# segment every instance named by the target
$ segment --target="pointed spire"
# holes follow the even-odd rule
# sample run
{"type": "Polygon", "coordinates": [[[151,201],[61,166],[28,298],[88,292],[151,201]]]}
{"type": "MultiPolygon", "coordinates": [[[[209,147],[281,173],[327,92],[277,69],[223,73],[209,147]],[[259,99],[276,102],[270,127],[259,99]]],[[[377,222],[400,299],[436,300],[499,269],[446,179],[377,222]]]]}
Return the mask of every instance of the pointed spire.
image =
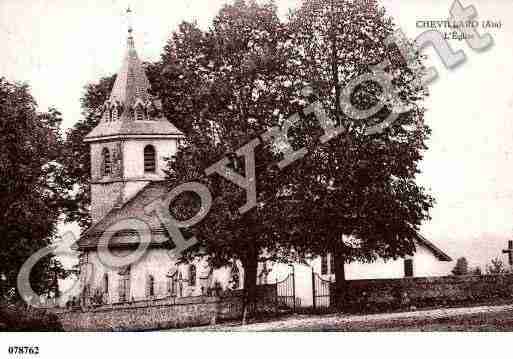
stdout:
{"type": "Polygon", "coordinates": [[[132,17],[132,12],[130,8],[130,6],[129,5],[126,11],[128,23],[128,47],[131,48],[135,48],[134,42],[132,34],[133,30],[132,17]]]}
{"type": "MultiPolygon", "coordinates": [[[[136,51],[132,33],[133,31],[130,18],[129,20],[128,33],[127,52],[122,65],[121,69],[118,74],[109,99],[111,102],[118,101],[127,109],[133,108],[136,103],[139,102],[146,103],[150,98],[148,92],[150,85],[136,51]]],[[[129,7],[126,11],[129,18],[132,12],[129,7]]]]}
{"type": "Polygon", "coordinates": [[[129,7],[126,11],[129,18],[127,49],[121,68],[117,75],[109,98],[104,105],[102,122],[86,136],[86,141],[92,141],[99,138],[113,136],[145,135],[166,136],[182,136],[181,132],[164,117],[160,103],[149,94],[150,84],[135,48],[132,23],[130,18],[132,11],[129,7]]]}

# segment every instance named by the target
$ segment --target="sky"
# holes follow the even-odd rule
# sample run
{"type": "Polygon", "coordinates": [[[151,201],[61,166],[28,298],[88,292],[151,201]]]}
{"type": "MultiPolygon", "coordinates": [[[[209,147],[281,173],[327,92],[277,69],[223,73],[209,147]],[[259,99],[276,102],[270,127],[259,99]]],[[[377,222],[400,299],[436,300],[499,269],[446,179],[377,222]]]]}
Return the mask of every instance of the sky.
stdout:
{"type": "MultiPolygon", "coordinates": [[[[439,78],[429,85],[430,96],[426,102],[426,121],[433,131],[421,166],[422,172],[418,180],[431,191],[437,202],[431,212],[432,220],[424,224],[421,231],[426,237],[454,258],[465,256],[471,264],[483,266],[493,258],[499,256],[506,259],[501,250],[513,236],[513,10],[512,0],[470,0],[461,2],[465,6],[474,5],[478,13],[477,20],[491,20],[502,23],[499,29],[477,29],[481,34],[488,33],[494,38],[494,45],[486,51],[476,53],[462,40],[449,40],[453,49],[465,51],[467,61],[455,69],[446,70],[433,49],[424,50],[429,62],[438,70],[439,78]]],[[[14,81],[27,82],[42,111],[53,105],[63,113],[64,127],[71,127],[80,117],[80,99],[85,85],[118,71],[125,50],[127,23],[125,12],[129,1],[103,0],[74,1],[66,0],[0,0],[0,43],[2,47],[0,58],[0,75],[14,81]]],[[[134,35],[139,56],[146,61],[157,61],[167,39],[180,22],[196,20],[201,27],[207,28],[209,23],[226,0],[191,0],[187,1],[151,0],[132,0],[134,35]]],[[[408,37],[414,38],[427,29],[418,26],[418,21],[443,20],[448,17],[452,0],[381,0],[387,11],[408,37]]],[[[289,9],[297,6],[301,0],[276,0],[280,13],[284,16],[289,9]]]]}

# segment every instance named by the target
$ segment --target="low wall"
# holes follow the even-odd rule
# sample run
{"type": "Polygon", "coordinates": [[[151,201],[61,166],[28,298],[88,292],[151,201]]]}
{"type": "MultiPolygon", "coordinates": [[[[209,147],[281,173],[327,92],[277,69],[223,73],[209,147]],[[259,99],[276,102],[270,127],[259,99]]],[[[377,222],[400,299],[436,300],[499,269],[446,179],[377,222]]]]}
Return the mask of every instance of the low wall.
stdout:
{"type": "Polygon", "coordinates": [[[347,288],[344,298],[345,308],[350,311],[377,311],[400,308],[419,307],[486,302],[495,299],[513,298],[513,275],[507,275],[463,276],[429,277],[393,279],[359,280],[353,280],[347,281],[347,288]]]}
{"type": "MultiPolygon", "coordinates": [[[[176,328],[211,324],[213,320],[223,320],[236,319],[242,317],[242,291],[232,291],[221,297],[211,297],[205,296],[161,299],[111,305],[100,307],[86,311],[74,311],[56,312],[56,313],[65,331],[128,331],[176,328]]],[[[258,287],[257,311],[276,312],[276,285],[267,285],[258,287]]]]}

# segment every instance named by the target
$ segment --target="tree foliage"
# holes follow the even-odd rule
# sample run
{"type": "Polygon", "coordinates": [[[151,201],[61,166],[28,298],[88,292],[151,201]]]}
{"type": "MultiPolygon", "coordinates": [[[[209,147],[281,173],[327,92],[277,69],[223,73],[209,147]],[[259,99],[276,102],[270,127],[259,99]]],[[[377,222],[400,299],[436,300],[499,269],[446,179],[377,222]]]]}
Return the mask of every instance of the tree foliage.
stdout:
{"type": "Polygon", "coordinates": [[[482,271],[481,267],[477,266],[475,267],[471,270],[471,274],[477,276],[481,276],[483,274],[482,271]]]}
{"type": "MultiPolygon", "coordinates": [[[[48,112],[42,113],[37,111],[37,106],[26,85],[8,82],[4,77],[0,80],[0,156],[0,232],[0,297],[17,297],[15,289],[18,272],[26,260],[38,250],[50,244],[56,234],[56,227],[62,205],[63,189],[61,181],[62,167],[58,161],[63,144],[59,131],[62,116],[56,109],[50,108],[48,112]]],[[[54,256],[48,256],[39,261],[31,273],[31,285],[37,294],[51,293],[58,294],[58,285],[57,280],[66,276],[66,272],[54,256]]]]}
{"type": "MultiPolygon", "coordinates": [[[[394,25],[375,1],[355,2],[344,0],[310,0],[292,15],[289,24],[281,23],[274,13],[270,13],[271,5],[258,5],[241,1],[223,8],[216,18],[210,31],[203,33],[193,24],[183,24],[165,50],[163,69],[173,68],[173,79],[187,76],[193,86],[184,86],[185,98],[194,99],[184,114],[191,123],[186,125],[188,142],[171,162],[170,185],[193,180],[206,182],[215,197],[214,206],[207,218],[192,230],[215,265],[221,265],[234,258],[242,260],[247,271],[247,254],[253,249],[251,256],[290,254],[316,255],[331,252],[336,254],[339,283],[344,281],[343,264],[355,260],[373,261],[376,257],[393,258],[414,253],[416,232],[423,220],[428,219],[433,200],[416,180],[429,129],[425,124],[422,100],[427,94],[398,53],[397,47],[385,45],[385,39],[394,31],[394,25]],[[299,113],[312,101],[320,101],[333,125],[346,127],[347,131],[323,144],[318,140],[322,134],[318,119],[313,114],[304,116],[289,132],[293,148],[308,148],[308,154],[281,171],[269,164],[281,159],[273,147],[266,144],[256,149],[258,207],[241,216],[236,209],[244,200],[244,191],[228,182],[204,175],[203,170],[224,156],[229,156],[233,168],[241,171],[243,164],[232,154],[236,149],[275,125],[281,125],[292,114],[299,113]],[[340,104],[340,95],[352,79],[370,71],[385,60],[390,60],[382,69],[392,76],[396,96],[403,105],[410,105],[410,111],[401,113],[392,126],[377,134],[366,135],[365,131],[370,125],[384,121],[396,104],[388,103],[369,120],[354,120],[346,114],[340,104]],[[313,88],[313,95],[305,99],[302,89],[306,84],[313,88]]],[[[368,80],[357,87],[350,99],[356,108],[366,109],[381,101],[381,88],[368,80]]],[[[167,103],[169,118],[185,109],[182,104],[174,114],[175,106],[167,103]]],[[[414,65],[422,69],[421,57],[417,54],[414,65]]],[[[162,84],[162,88],[176,87],[176,83],[162,84]]]]}
{"type": "MultiPolygon", "coordinates": [[[[427,95],[426,90],[417,84],[414,74],[401,57],[396,46],[386,44],[385,39],[396,29],[393,23],[376,1],[322,0],[307,0],[292,16],[290,24],[294,38],[294,47],[303,55],[298,76],[314,90],[309,102],[319,101],[325,110],[327,119],[335,126],[343,126],[345,131],[322,145],[318,138],[325,133],[320,129],[319,120],[312,114],[306,117],[297,130],[300,134],[295,147],[305,146],[310,151],[306,157],[291,166],[297,180],[296,195],[300,204],[297,210],[302,216],[302,233],[305,239],[305,251],[314,255],[330,252],[335,254],[337,283],[341,284],[344,280],[343,263],[355,260],[373,261],[376,257],[393,258],[413,253],[415,249],[415,234],[423,220],[428,219],[433,200],[422,186],[416,183],[420,162],[430,130],[424,122],[423,98],[427,95]],[[359,110],[368,109],[381,102],[386,104],[372,116],[361,120],[352,118],[340,100],[345,88],[358,76],[372,72],[374,65],[383,64],[382,70],[391,77],[395,96],[394,101],[383,95],[383,88],[373,81],[362,81],[350,96],[350,104],[359,110]],[[400,114],[393,124],[380,132],[370,134],[366,132],[372,125],[384,122],[399,101],[411,109],[400,114]]],[[[413,61],[416,68],[422,69],[421,56],[417,54],[413,61]]]]}
{"type": "MultiPolygon", "coordinates": [[[[288,246],[288,238],[280,237],[279,222],[280,203],[277,199],[282,192],[282,181],[275,166],[277,156],[268,145],[258,145],[254,150],[256,166],[257,207],[241,215],[239,209],[246,201],[246,191],[215,173],[206,177],[204,170],[226,156],[231,169],[244,176],[247,158],[235,155],[235,151],[260,135],[290,113],[295,104],[291,103],[290,70],[290,51],[286,44],[289,35],[288,30],[278,17],[274,4],[259,5],[254,2],[237,1],[232,5],[225,5],[215,18],[209,31],[201,31],[195,24],[183,23],[174,35],[163,53],[161,66],[163,75],[157,88],[161,90],[159,97],[172,99],[174,95],[167,95],[183,83],[180,94],[181,100],[164,102],[165,115],[172,121],[181,116],[188,122],[178,122],[186,133],[187,142],[170,161],[169,182],[170,187],[190,181],[203,182],[211,191],[213,198],[212,208],[205,219],[190,230],[198,239],[202,254],[207,255],[211,264],[217,267],[228,264],[235,260],[241,260],[245,271],[244,286],[248,291],[248,298],[254,298],[258,260],[265,256],[274,256],[288,246]]],[[[188,206],[195,201],[185,196],[172,205],[175,216],[190,218],[197,208],[188,206]]]]}
{"type": "MultiPolygon", "coordinates": [[[[423,100],[427,95],[426,89],[419,85],[414,70],[423,69],[422,59],[418,53],[406,64],[393,44],[386,44],[385,39],[395,30],[395,25],[375,0],[360,1],[340,0],[305,0],[286,23],[279,20],[274,3],[260,4],[238,0],[220,10],[207,31],[203,31],[194,23],[182,23],[167,44],[159,62],[146,65],[153,92],[163,100],[165,116],[186,134],[187,141],[169,162],[168,184],[170,188],[186,182],[197,181],[207,185],[214,198],[211,210],[202,221],[187,231],[197,237],[202,252],[214,266],[222,266],[240,259],[245,269],[245,287],[251,292],[255,289],[257,261],[262,259],[289,260],[294,256],[313,256],[330,252],[335,254],[337,283],[344,282],[344,263],[356,260],[373,261],[376,257],[393,258],[414,253],[416,231],[427,218],[434,201],[424,188],[415,182],[430,131],[424,122],[423,100]],[[235,151],[257,137],[261,141],[254,149],[256,166],[257,206],[243,215],[238,210],[246,201],[246,191],[216,174],[206,176],[204,170],[226,156],[230,168],[244,176],[246,160],[235,151]],[[394,97],[383,96],[383,90],[376,82],[366,81],[357,86],[351,96],[351,104],[358,109],[366,109],[382,102],[387,105],[363,121],[351,118],[339,100],[347,85],[357,77],[372,72],[373,66],[384,63],[382,70],[392,78],[394,97]],[[295,112],[301,117],[287,133],[294,150],[304,147],[309,151],[305,156],[281,170],[275,164],[283,158],[278,145],[263,139],[262,135],[274,126],[281,126],[295,112]],[[305,114],[303,110],[316,101],[320,102],[333,126],[343,126],[346,130],[324,144],[319,139],[324,133],[315,114],[305,114]],[[366,134],[369,127],[386,119],[399,102],[410,109],[401,113],[392,125],[378,133],[366,134]],[[307,84],[314,90],[310,95],[302,90],[307,84]]],[[[85,120],[75,126],[68,136],[68,147],[76,149],[75,157],[84,156],[79,163],[68,165],[68,170],[79,178],[78,207],[70,212],[78,218],[87,218],[89,162],[88,153],[81,141],[98,120],[95,110],[104,102],[114,81],[110,78],[88,87],[83,102],[85,120]]],[[[176,218],[189,218],[200,209],[197,197],[183,195],[176,199],[171,208],[176,218]]]]}
{"type": "Polygon", "coordinates": [[[509,271],[506,267],[503,262],[500,258],[493,258],[490,263],[486,267],[486,273],[491,275],[504,274],[509,272],[509,271]]]}
{"type": "Polygon", "coordinates": [[[455,266],[452,271],[452,274],[456,276],[465,275],[469,274],[468,265],[468,263],[465,257],[461,257],[459,258],[458,258],[455,266]]]}

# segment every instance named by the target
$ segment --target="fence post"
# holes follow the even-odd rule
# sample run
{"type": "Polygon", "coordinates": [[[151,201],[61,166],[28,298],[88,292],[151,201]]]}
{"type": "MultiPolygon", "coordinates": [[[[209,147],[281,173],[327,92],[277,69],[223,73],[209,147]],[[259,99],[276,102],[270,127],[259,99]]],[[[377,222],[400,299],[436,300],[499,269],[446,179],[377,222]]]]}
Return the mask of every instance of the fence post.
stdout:
{"type": "Polygon", "coordinates": [[[315,283],[315,275],[313,267],[312,266],[311,271],[312,287],[312,292],[313,308],[315,311],[316,307],[316,300],[315,283]]]}
{"type": "Polygon", "coordinates": [[[296,299],[295,282],[295,268],[293,264],[292,266],[292,278],[293,296],[293,311],[295,314],[296,310],[296,299]]]}

